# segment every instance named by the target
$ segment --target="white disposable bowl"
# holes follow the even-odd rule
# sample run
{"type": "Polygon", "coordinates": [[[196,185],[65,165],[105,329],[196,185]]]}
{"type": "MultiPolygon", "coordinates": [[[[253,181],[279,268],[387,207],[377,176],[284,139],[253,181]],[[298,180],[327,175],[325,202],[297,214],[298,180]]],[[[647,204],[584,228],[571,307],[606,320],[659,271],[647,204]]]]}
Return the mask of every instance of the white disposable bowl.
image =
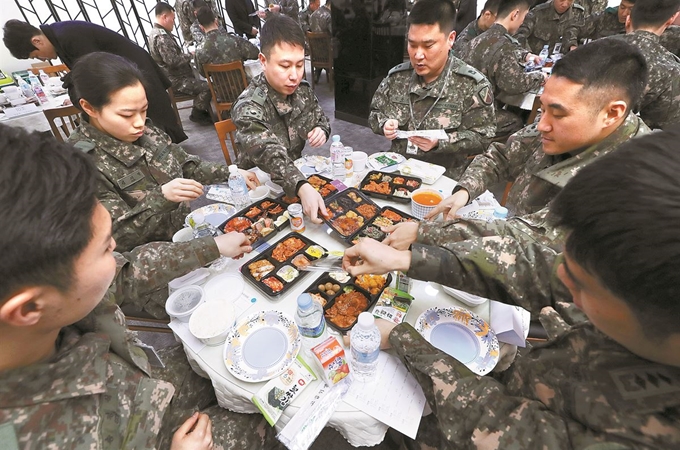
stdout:
{"type": "Polygon", "coordinates": [[[255,202],[263,199],[268,196],[270,191],[269,187],[265,185],[261,185],[252,190],[249,191],[249,196],[251,201],[255,202]]]}
{"type": "Polygon", "coordinates": [[[359,151],[354,151],[351,156],[353,164],[353,168],[355,172],[362,172],[366,167],[368,156],[365,152],[359,151]]]}
{"type": "Polygon", "coordinates": [[[209,302],[200,305],[192,315],[189,321],[189,329],[193,335],[207,345],[218,345],[224,343],[229,332],[235,324],[236,318],[235,310],[233,304],[220,302],[209,302]]]}
{"type": "Polygon", "coordinates": [[[193,237],[193,232],[192,228],[188,227],[185,227],[175,232],[172,238],[172,242],[184,242],[189,241],[194,238],[193,237]]]}
{"type": "Polygon", "coordinates": [[[168,315],[182,322],[188,322],[193,313],[205,300],[204,290],[199,286],[191,285],[179,289],[171,294],[166,302],[166,311],[168,315]]]}
{"type": "Polygon", "coordinates": [[[429,192],[438,195],[443,201],[444,197],[443,194],[437,190],[426,188],[421,188],[412,192],[411,197],[411,203],[412,213],[416,218],[421,220],[434,209],[438,205],[424,205],[419,203],[414,199],[418,193],[429,192]]]}

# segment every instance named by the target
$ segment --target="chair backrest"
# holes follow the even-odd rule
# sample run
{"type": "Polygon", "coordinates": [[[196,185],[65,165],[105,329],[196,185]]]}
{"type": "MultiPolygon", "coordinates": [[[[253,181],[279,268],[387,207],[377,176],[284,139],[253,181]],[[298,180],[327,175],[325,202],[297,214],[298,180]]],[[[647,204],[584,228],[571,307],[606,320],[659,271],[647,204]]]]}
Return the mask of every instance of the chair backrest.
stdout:
{"type": "Polygon", "coordinates": [[[242,61],[235,61],[230,63],[220,64],[204,64],[204,71],[211,93],[216,112],[219,120],[223,120],[228,117],[222,113],[230,110],[232,105],[247,86],[246,77],[242,61]]]}
{"type": "Polygon", "coordinates": [[[226,141],[228,135],[234,154],[234,159],[238,159],[238,152],[235,141],[234,133],[236,130],[236,126],[231,119],[219,121],[214,124],[217,132],[227,166],[233,164],[229,152],[226,141]]]}
{"type": "Polygon", "coordinates": [[[306,35],[309,46],[311,63],[313,67],[331,69],[333,62],[333,54],[331,44],[331,36],[326,33],[321,33],[307,32],[306,35]]]}
{"type": "Polygon", "coordinates": [[[75,130],[80,123],[80,110],[72,105],[70,106],[56,108],[44,109],[43,112],[50,125],[52,132],[57,140],[64,142],[69,136],[72,131],[75,130]]]}
{"type": "Polygon", "coordinates": [[[58,64],[60,65],[38,67],[34,67],[29,69],[29,70],[36,75],[39,75],[40,70],[41,70],[48,75],[61,77],[70,71],[68,67],[63,64],[58,64]]]}

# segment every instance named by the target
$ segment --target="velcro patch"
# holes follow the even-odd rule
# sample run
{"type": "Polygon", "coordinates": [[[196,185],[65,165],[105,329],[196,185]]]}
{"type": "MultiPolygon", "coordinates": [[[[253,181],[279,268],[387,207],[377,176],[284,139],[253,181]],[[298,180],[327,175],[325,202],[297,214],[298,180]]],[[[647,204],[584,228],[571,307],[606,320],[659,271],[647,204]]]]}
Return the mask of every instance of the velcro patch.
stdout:
{"type": "Polygon", "coordinates": [[[493,95],[491,89],[487,86],[483,86],[478,92],[478,96],[481,102],[485,105],[491,105],[493,102],[493,95]]]}

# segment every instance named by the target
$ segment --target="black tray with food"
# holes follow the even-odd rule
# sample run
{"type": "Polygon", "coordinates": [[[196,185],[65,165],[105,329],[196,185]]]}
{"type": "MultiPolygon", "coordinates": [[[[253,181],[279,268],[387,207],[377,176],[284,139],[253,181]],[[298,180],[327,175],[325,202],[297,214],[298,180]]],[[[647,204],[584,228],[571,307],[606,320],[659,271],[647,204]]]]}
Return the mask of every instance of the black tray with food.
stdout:
{"type": "Polygon", "coordinates": [[[411,197],[411,193],[422,186],[422,179],[415,177],[377,171],[369,171],[360,184],[359,189],[364,193],[371,196],[404,203],[408,203],[411,197]]]}
{"type": "Polygon", "coordinates": [[[369,221],[378,214],[380,207],[357,189],[355,188],[349,188],[325,200],[326,207],[329,213],[329,217],[322,217],[327,224],[344,239],[348,238],[357,232],[369,221]]]}
{"type": "MultiPolygon", "coordinates": [[[[336,186],[332,184],[332,180],[326,177],[319,175],[311,175],[307,180],[311,186],[319,192],[321,196],[325,199],[335,194],[338,190],[336,186]]],[[[295,203],[300,203],[299,197],[287,197],[285,193],[278,197],[278,199],[285,204],[288,205],[295,203]]]]}
{"type": "Polygon", "coordinates": [[[289,224],[289,220],[286,210],[286,205],[276,199],[266,198],[252,204],[240,211],[220,225],[219,230],[225,233],[233,231],[242,232],[250,239],[251,246],[256,247],[262,243],[272,238],[277,232],[281,230],[289,224]]]}
{"type": "Polygon", "coordinates": [[[359,314],[370,309],[378,299],[385,287],[389,286],[392,280],[392,275],[361,275],[354,277],[345,272],[340,271],[329,273],[324,273],[313,282],[304,292],[309,293],[324,306],[324,310],[327,323],[334,328],[343,333],[351,329],[356,322],[359,314]]]}
{"type": "Polygon", "coordinates": [[[290,290],[307,272],[299,269],[315,260],[325,257],[327,250],[308,238],[296,232],[290,232],[279,241],[263,252],[242,265],[240,269],[244,278],[262,292],[271,297],[278,297],[290,290]]]}
{"type": "Polygon", "coordinates": [[[381,230],[381,227],[390,226],[405,222],[418,222],[418,219],[397,209],[390,206],[386,206],[381,208],[378,214],[368,222],[354,234],[347,238],[346,242],[351,245],[356,244],[361,237],[368,237],[376,240],[382,242],[388,235],[381,230]]]}

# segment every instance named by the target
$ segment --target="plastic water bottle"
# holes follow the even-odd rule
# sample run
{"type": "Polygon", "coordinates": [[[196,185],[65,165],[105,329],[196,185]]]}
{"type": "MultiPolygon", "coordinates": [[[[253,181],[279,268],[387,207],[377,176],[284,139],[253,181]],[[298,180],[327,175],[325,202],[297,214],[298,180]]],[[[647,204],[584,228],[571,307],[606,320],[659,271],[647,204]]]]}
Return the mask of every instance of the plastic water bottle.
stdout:
{"type": "Polygon", "coordinates": [[[350,347],[352,359],[352,373],[355,380],[366,382],[374,378],[376,371],[380,349],[380,333],[375,323],[374,316],[370,313],[366,312],[362,312],[358,318],[357,324],[353,327],[351,332],[350,347]]]}
{"type": "Polygon", "coordinates": [[[28,99],[34,98],[35,94],[28,83],[21,77],[17,75],[16,78],[17,83],[22,92],[23,96],[28,99]]]}
{"type": "Polygon", "coordinates": [[[320,303],[313,300],[310,294],[305,293],[298,295],[297,304],[298,306],[295,315],[295,321],[302,338],[302,346],[306,353],[311,354],[311,349],[328,338],[328,334],[323,308],[320,303]]]}
{"type": "Polygon", "coordinates": [[[192,228],[193,232],[193,238],[199,238],[209,236],[217,236],[217,231],[215,227],[211,224],[205,220],[204,214],[200,210],[193,213],[192,219],[190,219],[190,224],[192,228]]]}
{"type": "Polygon", "coordinates": [[[340,135],[332,135],[332,142],[330,146],[330,157],[333,170],[333,175],[334,179],[344,181],[346,177],[345,160],[345,154],[344,145],[340,141],[340,135]]]}
{"type": "Polygon", "coordinates": [[[245,180],[238,170],[237,166],[232,164],[229,167],[230,176],[229,174],[228,184],[231,191],[232,198],[237,209],[245,208],[250,202],[247,186],[245,180]]]}
{"type": "Polygon", "coordinates": [[[499,206],[494,209],[494,210],[492,218],[492,221],[502,220],[506,220],[508,216],[508,209],[504,207],[500,206],[499,206]]]}
{"type": "Polygon", "coordinates": [[[547,44],[543,46],[543,48],[539,54],[540,64],[542,66],[544,65],[549,55],[549,45],[547,44]]]}
{"type": "Polygon", "coordinates": [[[346,178],[352,178],[354,174],[352,155],[353,153],[353,148],[345,145],[344,150],[344,162],[346,174],[345,173],[346,178]]]}
{"type": "Polygon", "coordinates": [[[41,68],[39,71],[39,77],[41,81],[44,86],[48,84],[50,77],[50,76],[45,73],[41,68]]]}
{"type": "Polygon", "coordinates": [[[29,75],[29,79],[31,87],[41,104],[49,101],[47,97],[42,88],[39,77],[32,73],[29,75]]]}

